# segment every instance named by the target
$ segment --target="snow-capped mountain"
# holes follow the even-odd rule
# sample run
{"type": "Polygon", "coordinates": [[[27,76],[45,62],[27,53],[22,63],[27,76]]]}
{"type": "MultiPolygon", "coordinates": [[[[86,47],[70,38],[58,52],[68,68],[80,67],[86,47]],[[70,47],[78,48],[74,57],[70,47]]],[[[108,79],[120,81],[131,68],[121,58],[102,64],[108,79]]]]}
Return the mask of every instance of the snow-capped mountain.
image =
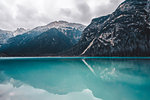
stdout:
{"type": "Polygon", "coordinates": [[[11,31],[1,30],[0,31],[0,45],[5,44],[9,38],[13,37],[13,33],[11,31]]]}
{"type": "Polygon", "coordinates": [[[28,32],[28,34],[35,33],[37,33],[33,35],[38,35],[43,32],[45,32],[52,28],[55,28],[59,30],[67,36],[71,38],[75,38],[74,39],[76,42],[80,39],[82,32],[85,28],[87,26],[81,25],[83,24],[74,23],[70,23],[66,21],[56,21],[52,22],[44,26],[40,26],[35,28],[32,30],[28,32]],[[67,32],[69,32],[72,31],[70,35],[70,33],[67,32]]]}
{"type": "Polygon", "coordinates": [[[26,30],[23,28],[16,28],[18,29],[14,31],[0,30],[0,45],[6,44],[9,39],[18,35],[20,35],[30,30],[26,30]]]}
{"type": "Polygon", "coordinates": [[[10,41],[7,42],[12,43],[17,42],[19,44],[24,43],[29,40],[30,40],[35,37],[41,34],[42,33],[47,31],[52,28],[55,28],[59,30],[72,40],[72,41],[75,45],[79,40],[81,36],[82,32],[85,28],[85,26],[81,24],[75,23],[71,23],[64,21],[54,21],[56,22],[52,22],[44,26],[39,26],[22,34],[8,40],[10,41]]]}
{"type": "Polygon", "coordinates": [[[53,22],[44,26],[40,26],[33,29],[15,37],[9,39],[7,43],[1,47],[0,52],[1,53],[9,55],[18,56],[31,56],[38,55],[51,54],[55,54],[63,51],[70,48],[78,42],[85,27],[84,25],[74,23],[70,23],[65,21],[56,21],[54,22],[53,22]]]}
{"type": "Polygon", "coordinates": [[[77,45],[69,51],[67,53],[68,55],[85,56],[150,56],[150,0],[125,0],[112,14],[105,16],[93,19],[90,25],[84,30],[83,35],[81,39],[77,45]]]}
{"type": "Polygon", "coordinates": [[[79,30],[82,31],[84,30],[85,26],[81,24],[75,23],[70,23],[66,21],[55,21],[53,22],[52,22],[44,26],[40,26],[33,29],[33,30],[37,31],[40,30],[38,31],[43,31],[53,28],[61,29],[59,28],[68,29],[66,28],[71,27],[79,30]]]}

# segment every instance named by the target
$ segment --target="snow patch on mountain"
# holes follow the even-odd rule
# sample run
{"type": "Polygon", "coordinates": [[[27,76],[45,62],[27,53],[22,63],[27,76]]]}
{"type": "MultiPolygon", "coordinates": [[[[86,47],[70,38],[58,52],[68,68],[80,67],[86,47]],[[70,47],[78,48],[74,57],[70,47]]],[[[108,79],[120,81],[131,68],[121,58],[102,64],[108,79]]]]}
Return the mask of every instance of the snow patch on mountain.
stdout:
{"type": "Polygon", "coordinates": [[[29,29],[19,28],[18,28],[13,32],[13,36],[21,35],[22,34],[28,31],[29,31],[29,29]]]}
{"type": "Polygon", "coordinates": [[[71,28],[78,29],[79,31],[83,31],[84,30],[86,26],[85,26],[81,24],[75,23],[71,23],[64,21],[56,21],[52,22],[44,26],[40,26],[33,29],[32,31],[37,31],[41,32],[41,33],[46,31],[52,28],[60,29],[63,33],[64,30],[69,30],[71,28]]]}
{"type": "Polygon", "coordinates": [[[11,31],[1,30],[0,28],[0,45],[5,44],[9,38],[13,37],[13,33],[11,31]]]}

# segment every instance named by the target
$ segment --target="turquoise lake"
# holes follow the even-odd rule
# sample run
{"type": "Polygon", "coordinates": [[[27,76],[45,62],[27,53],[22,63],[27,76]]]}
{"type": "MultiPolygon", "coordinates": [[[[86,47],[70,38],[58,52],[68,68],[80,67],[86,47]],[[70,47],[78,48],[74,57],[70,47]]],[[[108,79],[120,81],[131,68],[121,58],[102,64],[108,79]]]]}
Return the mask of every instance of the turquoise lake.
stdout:
{"type": "Polygon", "coordinates": [[[122,58],[112,57],[114,58],[108,57],[88,57],[90,58],[82,57],[78,57],[74,58],[72,57],[64,58],[60,57],[50,58],[14,58],[8,57],[10,58],[0,58],[0,100],[150,100],[150,58],[143,58],[145,57],[138,58],[134,57],[132,58],[128,57],[122,58]]]}

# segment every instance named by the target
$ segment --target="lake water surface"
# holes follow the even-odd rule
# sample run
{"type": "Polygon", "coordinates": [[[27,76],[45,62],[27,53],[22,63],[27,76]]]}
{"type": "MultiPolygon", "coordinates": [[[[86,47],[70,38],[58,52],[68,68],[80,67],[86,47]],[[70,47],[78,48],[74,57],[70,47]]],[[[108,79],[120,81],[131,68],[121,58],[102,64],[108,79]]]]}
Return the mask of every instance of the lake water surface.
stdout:
{"type": "Polygon", "coordinates": [[[53,58],[46,58],[0,58],[0,100],[150,100],[150,58],[119,58],[113,57],[115,58],[108,57],[94,58],[63,58],[59,57],[53,58]]]}

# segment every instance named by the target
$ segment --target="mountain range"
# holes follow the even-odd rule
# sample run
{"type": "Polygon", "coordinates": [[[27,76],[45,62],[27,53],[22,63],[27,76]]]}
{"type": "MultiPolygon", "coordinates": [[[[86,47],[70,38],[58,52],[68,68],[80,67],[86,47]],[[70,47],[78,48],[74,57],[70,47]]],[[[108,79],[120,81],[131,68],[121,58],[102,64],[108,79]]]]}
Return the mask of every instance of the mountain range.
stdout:
{"type": "Polygon", "coordinates": [[[53,55],[59,52],[61,52],[70,48],[79,41],[80,38],[83,30],[84,30],[85,26],[81,24],[75,23],[71,23],[64,21],[54,21],[56,22],[52,22],[44,26],[39,26],[31,30],[27,31],[22,28],[21,28],[14,32],[15,35],[12,37],[8,39],[6,43],[2,45],[0,49],[1,55],[16,56],[39,56],[48,55],[53,55]],[[19,35],[16,35],[17,32],[23,32],[23,31],[25,32],[19,35]]]}
{"type": "Polygon", "coordinates": [[[7,43],[4,42],[5,44],[1,46],[0,53],[9,56],[53,56],[51,55],[60,56],[150,56],[150,0],[126,0],[120,4],[116,10],[111,14],[93,19],[89,25],[85,29],[85,26],[80,24],[70,23],[63,21],[59,21],[53,22],[45,26],[40,26],[33,29],[21,35],[16,36],[7,40],[7,43]]]}

